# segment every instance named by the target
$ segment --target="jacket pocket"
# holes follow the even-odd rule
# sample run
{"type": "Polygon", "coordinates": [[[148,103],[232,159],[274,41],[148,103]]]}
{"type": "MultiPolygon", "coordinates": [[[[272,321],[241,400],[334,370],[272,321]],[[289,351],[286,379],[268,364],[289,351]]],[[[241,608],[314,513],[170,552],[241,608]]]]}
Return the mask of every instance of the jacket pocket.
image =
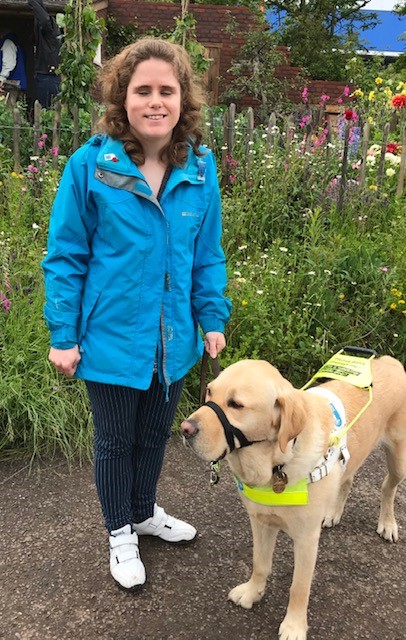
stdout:
{"type": "Polygon", "coordinates": [[[94,290],[84,297],[82,305],[82,313],[79,328],[78,336],[79,345],[86,332],[88,322],[96,306],[102,291],[94,290]]]}

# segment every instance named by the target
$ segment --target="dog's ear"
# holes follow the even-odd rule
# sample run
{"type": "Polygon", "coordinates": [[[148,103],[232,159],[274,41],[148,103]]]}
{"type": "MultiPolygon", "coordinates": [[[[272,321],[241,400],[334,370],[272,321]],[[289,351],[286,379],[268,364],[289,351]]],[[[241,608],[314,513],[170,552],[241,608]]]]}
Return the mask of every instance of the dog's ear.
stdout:
{"type": "Polygon", "coordinates": [[[303,429],[305,425],[307,413],[301,394],[295,390],[286,394],[279,396],[276,402],[279,407],[280,413],[280,424],[278,438],[279,447],[283,453],[285,453],[288,442],[298,436],[303,429]]]}

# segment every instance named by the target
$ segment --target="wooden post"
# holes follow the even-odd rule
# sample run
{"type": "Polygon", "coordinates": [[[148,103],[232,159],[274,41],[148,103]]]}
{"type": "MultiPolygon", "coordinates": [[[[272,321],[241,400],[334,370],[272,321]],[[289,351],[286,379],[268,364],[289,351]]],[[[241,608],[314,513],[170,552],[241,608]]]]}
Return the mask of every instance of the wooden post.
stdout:
{"type": "Polygon", "coordinates": [[[251,172],[252,166],[253,152],[254,124],[254,112],[252,107],[248,107],[247,114],[247,161],[246,166],[247,164],[247,178],[249,178],[251,172]]]}
{"type": "Polygon", "coordinates": [[[350,134],[351,122],[346,120],[344,130],[344,143],[342,163],[340,182],[339,188],[338,205],[338,211],[341,215],[343,211],[346,183],[346,176],[348,164],[349,138],[350,134]]]}
{"type": "Polygon", "coordinates": [[[276,122],[276,116],[275,112],[272,112],[269,118],[267,130],[266,151],[268,154],[274,151],[275,142],[276,122]]]}
{"type": "Polygon", "coordinates": [[[222,139],[221,160],[221,167],[222,171],[221,186],[225,186],[228,184],[229,174],[229,170],[227,160],[228,152],[228,148],[227,144],[228,138],[227,132],[228,126],[228,118],[229,120],[228,110],[224,111],[223,124],[223,135],[222,139]]]}
{"type": "MultiPolygon", "coordinates": [[[[60,130],[61,108],[61,103],[57,102],[55,105],[55,113],[53,126],[52,141],[52,147],[59,149],[60,141],[60,130]]],[[[53,168],[56,168],[58,163],[58,154],[55,154],[52,159],[52,164],[53,168]]]]}
{"type": "Polygon", "coordinates": [[[396,193],[396,198],[400,198],[403,194],[405,186],[406,170],[406,125],[403,126],[402,146],[401,161],[399,167],[399,172],[396,193]]]}
{"type": "Polygon", "coordinates": [[[390,124],[386,123],[383,129],[383,133],[381,151],[378,170],[377,180],[378,192],[381,188],[383,182],[384,172],[385,157],[387,144],[389,134],[390,124]]]}
{"type": "Polygon", "coordinates": [[[13,147],[14,167],[14,171],[18,173],[21,171],[20,156],[20,143],[21,123],[21,119],[19,110],[16,106],[13,109],[13,147]]]}
{"type": "Polygon", "coordinates": [[[38,143],[40,139],[41,131],[41,125],[40,120],[42,107],[38,100],[35,100],[34,105],[34,127],[33,150],[33,155],[37,155],[38,151],[38,143]]]}
{"type": "Polygon", "coordinates": [[[364,188],[365,184],[367,164],[367,153],[369,145],[370,133],[370,124],[366,123],[363,128],[362,137],[362,158],[360,170],[360,187],[364,188]]]}
{"type": "Polygon", "coordinates": [[[73,108],[73,129],[72,150],[73,152],[77,150],[79,146],[79,109],[77,104],[75,104],[73,108]]]}
{"type": "Polygon", "coordinates": [[[228,156],[232,156],[234,150],[235,138],[235,126],[236,106],[233,102],[229,106],[228,113],[227,132],[227,136],[228,156]]]}

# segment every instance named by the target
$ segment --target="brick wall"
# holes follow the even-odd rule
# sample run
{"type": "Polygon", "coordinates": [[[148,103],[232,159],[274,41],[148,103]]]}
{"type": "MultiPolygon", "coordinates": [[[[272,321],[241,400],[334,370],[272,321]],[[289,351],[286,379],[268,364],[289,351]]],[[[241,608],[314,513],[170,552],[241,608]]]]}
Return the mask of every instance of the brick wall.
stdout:
{"type": "MultiPolygon", "coordinates": [[[[219,76],[225,79],[226,84],[231,78],[228,72],[233,58],[238,56],[238,51],[244,43],[244,35],[250,27],[254,27],[254,21],[248,7],[229,7],[218,5],[198,5],[190,4],[189,9],[197,21],[196,28],[197,40],[207,46],[219,46],[220,54],[219,76]],[[238,35],[231,38],[226,29],[230,19],[230,13],[239,26],[238,35]]],[[[153,26],[158,26],[164,30],[168,30],[174,27],[174,18],[180,15],[180,5],[166,2],[144,2],[136,0],[109,0],[108,11],[121,24],[136,22],[142,33],[153,26]]],[[[334,103],[342,94],[345,84],[341,82],[329,82],[313,80],[307,83],[310,100],[316,104],[323,93],[330,96],[330,103],[334,103]]],[[[293,82],[301,69],[290,65],[288,48],[279,48],[285,55],[285,62],[277,68],[276,73],[277,78],[287,78],[293,82]]],[[[291,89],[288,93],[288,97],[294,102],[299,103],[301,99],[301,85],[296,89],[291,89]]],[[[245,105],[252,103],[247,96],[242,98],[241,103],[245,105]]]]}
{"type": "MultiPolygon", "coordinates": [[[[189,10],[197,21],[196,30],[197,38],[203,45],[220,45],[220,76],[225,77],[232,60],[244,42],[244,33],[253,20],[249,10],[245,7],[229,7],[213,5],[195,5],[191,4],[189,10]],[[233,15],[239,26],[239,36],[232,38],[225,30],[229,22],[229,13],[233,15]]],[[[174,28],[174,18],[180,15],[180,4],[176,4],[164,2],[140,2],[132,0],[109,0],[109,13],[115,17],[119,23],[137,22],[142,32],[153,26],[158,26],[166,30],[174,28]]]]}

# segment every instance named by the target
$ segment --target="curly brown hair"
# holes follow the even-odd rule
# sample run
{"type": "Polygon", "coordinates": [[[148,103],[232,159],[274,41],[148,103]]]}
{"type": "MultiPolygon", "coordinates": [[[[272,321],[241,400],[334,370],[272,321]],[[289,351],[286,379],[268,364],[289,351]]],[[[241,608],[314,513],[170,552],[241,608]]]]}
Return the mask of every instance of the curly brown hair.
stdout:
{"type": "Polygon", "coordinates": [[[128,85],[137,66],[141,62],[154,58],[160,59],[172,65],[181,88],[181,116],[174,129],[171,141],[161,152],[161,159],[176,166],[182,166],[186,159],[190,145],[196,155],[202,155],[198,150],[203,137],[201,126],[201,108],[204,102],[202,89],[196,83],[188,54],[181,46],[159,38],[145,37],[127,46],[118,54],[106,62],[99,76],[102,95],[106,110],[99,122],[99,129],[114,138],[121,140],[127,153],[137,165],[142,165],[145,160],[143,148],[131,131],[126,111],[124,107],[128,85]]]}

